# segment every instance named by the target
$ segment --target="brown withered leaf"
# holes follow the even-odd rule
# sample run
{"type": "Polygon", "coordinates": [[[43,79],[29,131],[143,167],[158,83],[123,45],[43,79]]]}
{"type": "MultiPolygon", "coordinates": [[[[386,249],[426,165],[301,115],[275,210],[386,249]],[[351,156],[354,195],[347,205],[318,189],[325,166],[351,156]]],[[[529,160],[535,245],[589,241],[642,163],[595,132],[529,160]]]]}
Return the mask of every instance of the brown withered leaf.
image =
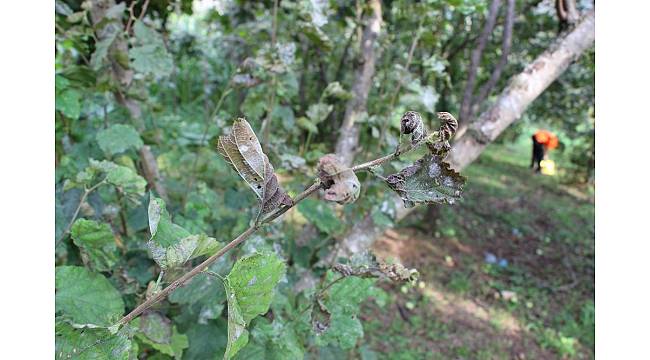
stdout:
{"type": "Polygon", "coordinates": [[[426,137],[426,132],[421,116],[418,112],[412,111],[407,111],[402,117],[400,121],[401,129],[401,134],[411,134],[411,144],[415,144],[417,143],[426,137]]]}
{"type": "Polygon", "coordinates": [[[327,154],[319,159],[318,170],[318,175],[322,183],[325,190],[325,194],[324,199],[328,201],[333,201],[342,204],[346,204],[354,202],[358,198],[360,191],[360,183],[354,171],[343,165],[335,154],[327,154]]]}
{"type": "Polygon", "coordinates": [[[444,162],[442,156],[435,154],[427,154],[416,162],[397,173],[387,176],[386,181],[387,185],[396,192],[403,199],[405,207],[409,208],[419,204],[444,203],[453,204],[456,200],[460,199],[466,179],[451,168],[448,163],[444,162]]]}
{"type": "Polygon", "coordinates": [[[363,266],[354,266],[346,264],[335,264],[331,269],[345,277],[354,276],[365,278],[387,278],[396,282],[409,282],[413,283],[419,276],[418,270],[413,269],[409,269],[400,264],[394,263],[395,264],[379,263],[374,260],[374,258],[371,264],[363,266]]]}
{"type": "Polygon", "coordinates": [[[224,136],[220,136],[218,140],[218,151],[225,159],[239,174],[254,191],[260,202],[260,210],[257,216],[263,215],[275,209],[281,204],[288,205],[292,205],[292,200],[279,185],[273,166],[270,163],[249,123],[245,119],[239,118],[233,124],[231,134],[224,136]]]}

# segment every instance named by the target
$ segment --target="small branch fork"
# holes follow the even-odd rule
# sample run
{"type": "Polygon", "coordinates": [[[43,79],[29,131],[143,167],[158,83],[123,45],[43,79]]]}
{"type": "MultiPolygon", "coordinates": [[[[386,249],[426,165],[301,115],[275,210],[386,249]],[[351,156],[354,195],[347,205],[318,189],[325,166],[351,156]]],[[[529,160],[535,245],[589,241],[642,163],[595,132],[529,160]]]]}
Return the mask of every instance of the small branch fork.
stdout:
{"type": "MultiPolygon", "coordinates": [[[[315,181],[305,190],[293,198],[293,204],[282,206],[277,209],[261,220],[250,227],[237,237],[227,244],[216,253],[174,281],[165,288],[138,306],[128,314],[118,321],[117,325],[125,325],[151,307],[162,300],[179,287],[184,285],[188,282],[195,276],[204,271],[211,265],[233,248],[242,243],[261,228],[270,223],[288,211],[300,202],[311,195],[316,192],[322,187],[320,179],[315,179],[315,181]]],[[[427,142],[426,139],[415,144],[409,145],[404,149],[371,161],[357,165],[351,168],[354,172],[367,170],[395,159],[401,155],[417,149],[423,144],[427,142]]],[[[436,131],[430,136],[437,135],[436,131]]]]}

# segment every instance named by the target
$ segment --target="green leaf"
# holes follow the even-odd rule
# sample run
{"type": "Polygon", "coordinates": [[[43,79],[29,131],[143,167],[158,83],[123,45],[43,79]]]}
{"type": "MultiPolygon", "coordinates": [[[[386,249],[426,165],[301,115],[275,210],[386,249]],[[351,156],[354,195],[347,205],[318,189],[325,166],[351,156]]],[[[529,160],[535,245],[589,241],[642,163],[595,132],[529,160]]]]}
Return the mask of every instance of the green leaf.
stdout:
{"type": "Polygon", "coordinates": [[[131,353],[135,353],[133,344],[126,334],[123,332],[113,335],[107,329],[76,329],[69,324],[62,321],[57,321],[55,327],[55,340],[56,344],[55,353],[55,359],[68,359],[87,360],[108,359],[125,360],[129,359],[131,353]]]}
{"type": "Polygon", "coordinates": [[[118,31],[112,31],[103,39],[99,41],[95,44],[95,51],[92,55],[90,62],[91,68],[96,71],[100,69],[103,65],[104,61],[107,57],[109,49],[117,37],[118,31]]]}
{"type": "Polygon", "coordinates": [[[228,340],[226,350],[224,355],[224,359],[231,359],[241,349],[248,343],[249,333],[246,329],[247,324],[244,320],[234,292],[231,290],[230,286],[226,285],[226,292],[228,300],[228,340]]]}
{"type": "Polygon", "coordinates": [[[96,136],[100,148],[106,153],[110,155],[114,155],[125,151],[132,148],[137,150],[143,146],[143,142],[138,133],[131,125],[116,124],[106,129],[99,131],[96,136]]]}
{"type": "Polygon", "coordinates": [[[148,243],[149,248],[155,261],[163,268],[173,268],[181,265],[194,258],[205,255],[211,255],[222,247],[222,243],[213,238],[203,235],[192,235],[185,229],[180,226],[173,223],[162,199],[154,197],[152,193],[150,197],[148,212],[151,237],[148,243]]]}
{"type": "Polygon", "coordinates": [[[188,231],[177,225],[172,223],[171,218],[166,209],[164,200],[155,197],[151,193],[148,210],[149,224],[151,236],[151,241],[163,247],[167,247],[172,246],[180,242],[184,238],[185,238],[191,235],[188,231]]]}
{"type": "Polygon", "coordinates": [[[118,253],[114,235],[109,225],[104,223],[99,223],[93,220],[77,219],[71,229],[71,234],[74,244],[82,250],[82,254],[87,257],[94,269],[100,271],[106,271],[111,270],[118,260],[118,253]]]}
{"type": "Polygon", "coordinates": [[[176,326],[171,326],[171,321],[161,316],[160,317],[143,320],[146,322],[155,322],[155,324],[149,324],[147,329],[148,333],[142,328],[143,319],[136,319],[133,324],[140,327],[140,330],[136,334],[137,339],[143,343],[162,353],[173,357],[178,360],[182,358],[183,352],[189,345],[189,341],[187,336],[178,332],[176,326]],[[158,336],[167,331],[169,331],[170,335],[166,342],[159,342],[152,340],[150,336],[154,335],[158,336]],[[171,329],[165,329],[168,325],[171,329]],[[150,327],[156,327],[154,329],[150,327]]]}
{"type": "Polygon", "coordinates": [[[318,129],[316,125],[309,120],[308,118],[300,116],[297,120],[296,118],[296,124],[301,128],[309,132],[314,134],[318,133],[318,129]]]}
{"type": "Polygon", "coordinates": [[[307,199],[299,203],[297,207],[300,213],[304,216],[321,231],[331,235],[341,231],[341,223],[334,213],[330,206],[322,202],[315,199],[307,199]]]}
{"type": "Polygon", "coordinates": [[[248,332],[245,328],[252,319],[267,312],[273,296],[273,289],[285,272],[285,264],[273,253],[255,253],[239,259],[235,264],[226,279],[225,285],[228,303],[228,343],[225,358],[230,360],[248,341],[248,332]]]}
{"type": "Polygon", "coordinates": [[[307,117],[310,119],[312,124],[318,124],[326,119],[329,115],[333,109],[333,105],[329,104],[318,103],[314,104],[311,104],[306,112],[307,117]]]}
{"type": "Polygon", "coordinates": [[[160,35],[154,30],[148,27],[141,21],[136,21],[134,27],[134,32],[139,45],[134,47],[129,50],[129,55],[132,60],[131,65],[136,71],[145,74],[150,74],[158,77],[162,77],[170,75],[173,69],[174,64],[171,56],[166,49],[163,41],[160,35]]]}
{"type": "Polygon", "coordinates": [[[405,168],[398,173],[390,175],[386,178],[386,182],[390,188],[397,192],[404,202],[405,207],[412,207],[418,204],[444,203],[453,204],[456,200],[460,199],[466,179],[454,170],[450,168],[449,164],[443,161],[442,157],[438,155],[428,154],[411,165],[405,168]]]}
{"type": "MultiPolygon", "coordinates": [[[[360,311],[360,304],[372,294],[374,281],[373,279],[366,279],[355,277],[346,277],[332,285],[323,296],[322,306],[325,308],[320,310],[331,314],[328,326],[316,339],[316,343],[320,346],[331,344],[336,344],[344,349],[348,349],[354,347],[359,338],[363,337],[363,329],[361,324],[357,317],[360,311]]],[[[328,271],[326,285],[339,278],[332,271],[328,271]]],[[[319,310],[317,307],[317,303],[314,310],[319,310]]]]}
{"type": "MultiPolygon", "coordinates": [[[[188,309],[191,313],[195,313],[198,317],[197,321],[201,324],[207,324],[208,320],[217,319],[222,313],[226,299],[225,289],[221,280],[216,277],[203,273],[194,277],[191,282],[175,290],[169,297],[170,302],[185,305],[189,305],[188,309]]],[[[222,273],[222,269],[232,263],[224,258],[222,258],[210,267],[210,271],[218,273],[222,273]]]]}
{"type": "Polygon", "coordinates": [[[80,101],[81,95],[78,91],[68,88],[60,92],[57,92],[55,96],[55,106],[56,110],[60,111],[67,117],[75,120],[80,117],[81,107],[80,101]]]}
{"type": "Polygon", "coordinates": [[[227,345],[227,323],[221,319],[214,322],[210,322],[207,324],[192,324],[190,328],[186,331],[189,341],[189,348],[184,351],[183,360],[195,360],[222,359],[227,345]]]}
{"type": "Polygon", "coordinates": [[[106,181],[111,184],[119,188],[126,193],[136,195],[143,196],[146,185],[146,180],[137,174],[136,171],[128,167],[114,164],[107,172],[106,181]]]}
{"type": "Polygon", "coordinates": [[[56,312],[68,317],[76,324],[83,326],[111,326],[124,314],[124,303],[119,293],[107,279],[101,275],[90,271],[83,267],[71,266],[60,266],[55,268],[55,284],[56,288],[55,301],[56,312]]]}
{"type": "Polygon", "coordinates": [[[264,318],[259,318],[254,322],[255,324],[250,333],[250,343],[237,354],[236,359],[251,359],[288,360],[298,360],[304,358],[304,350],[302,344],[291,324],[283,321],[282,319],[276,317],[272,322],[264,318]]]}

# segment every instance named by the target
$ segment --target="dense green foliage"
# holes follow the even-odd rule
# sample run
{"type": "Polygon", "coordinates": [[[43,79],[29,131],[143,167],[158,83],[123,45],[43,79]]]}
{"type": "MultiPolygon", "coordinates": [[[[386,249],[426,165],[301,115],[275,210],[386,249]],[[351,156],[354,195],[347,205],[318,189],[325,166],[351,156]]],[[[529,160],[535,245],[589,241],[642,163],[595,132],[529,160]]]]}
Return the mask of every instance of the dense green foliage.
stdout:
{"type": "MultiPolygon", "coordinates": [[[[371,278],[341,277],[330,269],[337,261],[368,263],[368,254],[359,254],[359,259],[328,259],[337,239],[369,213],[376,223],[393,224],[395,212],[390,190],[376,177],[360,173],[361,195],[353,205],[341,206],[310,198],[217,261],[191,281],[123,328],[113,326],[122,316],[248,228],[261,212],[255,195],[217,150],[218,139],[238,116],[246,118],[256,133],[282,187],[291,197],[299,193],[315,179],[318,160],[333,149],[360,60],[359,42],[367,10],[361,1],[355,6],[342,1],[217,1],[206,7],[203,1],[124,1],[97,14],[90,1],[56,1],[55,114],[56,136],[56,355],[59,359],[78,354],[80,358],[239,359],[335,358],[339,356],[377,356],[361,345],[364,332],[360,305],[369,298],[379,303],[386,295],[371,278]],[[157,166],[160,174],[151,174],[151,161],[157,166]],[[269,133],[261,131],[266,121],[269,133]]],[[[359,163],[392,152],[399,143],[400,117],[407,109],[422,112],[426,128],[437,129],[436,111],[458,112],[471,44],[483,21],[487,2],[479,0],[384,1],[384,28],[375,48],[379,55],[368,100],[368,111],[356,122],[361,124],[359,163]],[[420,36],[410,64],[406,67],[415,32],[420,36]]],[[[530,109],[522,123],[549,127],[560,132],[566,155],[589,178],[593,168],[593,55],[581,60],[542,96],[554,107],[539,105],[530,109]]],[[[511,59],[496,89],[551,43],[558,31],[552,9],[531,11],[538,1],[520,1],[511,59]]],[[[499,53],[501,24],[487,47],[478,74],[479,83],[486,81],[499,53]]],[[[423,155],[421,151],[379,168],[379,176],[396,173],[423,155]]],[[[459,197],[443,187],[435,197],[459,197]]],[[[417,203],[432,200],[425,197],[402,197],[417,203]]],[[[509,136],[520,136],[523,127],[517,127],[509,136]]]]}

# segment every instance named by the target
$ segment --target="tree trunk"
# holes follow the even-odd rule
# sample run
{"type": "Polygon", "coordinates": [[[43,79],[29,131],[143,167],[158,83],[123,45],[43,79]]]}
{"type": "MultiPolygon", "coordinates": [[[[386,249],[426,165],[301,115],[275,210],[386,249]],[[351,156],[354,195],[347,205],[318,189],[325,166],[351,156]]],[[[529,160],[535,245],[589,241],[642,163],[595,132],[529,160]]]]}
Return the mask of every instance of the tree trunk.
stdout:
{"type": "MultiPolygon", "coordinates": [[[[514,76],[507,87],[503,90],[497,102],[481,115],[466,133],[455,141],[447,160],[457,170],[464,168],[477,158],[487,145],[496,139],[501,132],[520,117],[528,106],[554,81],[586,50],[593,45],[595,38],[595,15],[592,9],[571,32],[560,38],[532,62],[519,74],[514,76]]],[[[332,255],[339,257],[348,257],[356,253],[369,249],[376,238],[385,231],[385,228],[374,223],[369,214],[361,222],[357,223],[343,239],[338,243],[338,248],[332,255]]],[[[393,200],[396,204],[397,213],[394,220],[399,221],[413,209],[405,209],[399,196],[394,195],[393,200]]]]}
{"type": "Polygon", "coordinates": [[[379,0],[370,0],[368,4],[371,10],[371,12],[367,19],[367,24],[362,36],[361,45],[361,51],[362,63],[357,72],[355,82],[352,89],[353,97],[347,102],[345,113],[336,147],[336,153],[346,166],[350,166],[354,157],[359,141],[359,125],[355,124],[355,120],[360,116],[367,111],[367,98],[372,84],[372,80],[375,70],[376,55],[374,49],[375,42],[380,33],[382,21],[381,4],[379,0]]]}

